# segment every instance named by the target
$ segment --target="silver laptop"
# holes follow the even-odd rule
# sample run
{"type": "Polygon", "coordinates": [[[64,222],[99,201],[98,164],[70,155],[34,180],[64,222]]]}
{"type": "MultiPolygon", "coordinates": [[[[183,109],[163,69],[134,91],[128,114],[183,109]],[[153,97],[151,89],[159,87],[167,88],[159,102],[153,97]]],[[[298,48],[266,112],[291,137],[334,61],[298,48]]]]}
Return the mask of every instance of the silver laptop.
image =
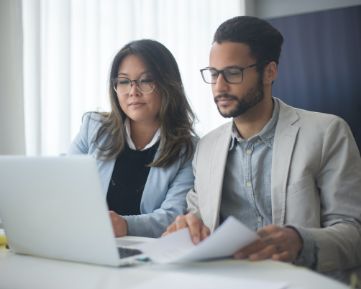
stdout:
{"type": "Polygon", "coordinates": [[[8,241],[10,249],[16,253],[73,261],[115,266],[132,264],[140,255],[140,251],[132,249],[119,249],[113,231],[104,194],[102,192],[95,159],[87,156],[47,157],[0,156],[0,216],[8,241]]]}

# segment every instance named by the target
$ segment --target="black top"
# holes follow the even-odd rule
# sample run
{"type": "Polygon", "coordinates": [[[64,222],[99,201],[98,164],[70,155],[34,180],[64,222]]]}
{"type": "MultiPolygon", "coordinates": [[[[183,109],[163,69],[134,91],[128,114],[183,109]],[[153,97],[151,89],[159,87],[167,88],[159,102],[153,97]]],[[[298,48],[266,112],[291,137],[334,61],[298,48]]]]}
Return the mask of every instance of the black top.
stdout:
{"type": "Polygon", "coordinates": [[[149,173],[150,167],[148,166],[154,159],[155,154],[159,145],[159,141],[151,147],[142,151],[130,149],[127,144],[123,151],[118,156],[115,163],[107,194],[107,201],[109,210],[112,210],[121,215],[140,215],[140,203],[145,184],[149,173]]]}

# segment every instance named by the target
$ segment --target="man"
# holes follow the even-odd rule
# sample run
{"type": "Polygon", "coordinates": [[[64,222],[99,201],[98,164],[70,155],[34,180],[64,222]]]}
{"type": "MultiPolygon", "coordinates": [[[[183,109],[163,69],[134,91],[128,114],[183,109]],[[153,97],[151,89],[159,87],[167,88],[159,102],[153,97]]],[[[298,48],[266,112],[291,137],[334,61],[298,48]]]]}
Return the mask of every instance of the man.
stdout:
{"type": "Polygon", "coordinates": [[[272,96],[272,84],[276,79],[283,36],[267,22],[257,18],[244,16],[231,19],[223,23],[216,31],[209,58],[210,66],[201,70],[204,81],[211,84],[215,102],[221,115],[234,120],[207,134],[198,144],[193,163],[195,178],[194,189],[189,192],[187,198],[189,214],[178,217],[168,228],[165,235],[188,226],[194,243],[201,241],[229,216],[234,216],[250,228],[258,231],[260,239],[237,252],[235,258],[255,260],[272,259],[296,263],[324,272],[352,270],[361,265],[361,163],[360,154],[348,125],[340,117],[293,108],[272,96]]]}

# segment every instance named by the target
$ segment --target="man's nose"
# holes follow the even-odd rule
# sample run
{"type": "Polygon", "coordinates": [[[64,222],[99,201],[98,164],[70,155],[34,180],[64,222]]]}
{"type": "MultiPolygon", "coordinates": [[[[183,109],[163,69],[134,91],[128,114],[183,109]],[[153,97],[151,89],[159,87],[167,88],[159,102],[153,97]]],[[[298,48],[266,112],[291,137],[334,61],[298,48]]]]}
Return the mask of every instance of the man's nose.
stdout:
{"type": "Polygon", "coordinates": [[[214,85],[214,89],[218,92],[222,92],[228,90],[229,85],[225,78],[224,77],[223,73],[219,73],[218,77],[216,79],[216,83],[214,85]]]}

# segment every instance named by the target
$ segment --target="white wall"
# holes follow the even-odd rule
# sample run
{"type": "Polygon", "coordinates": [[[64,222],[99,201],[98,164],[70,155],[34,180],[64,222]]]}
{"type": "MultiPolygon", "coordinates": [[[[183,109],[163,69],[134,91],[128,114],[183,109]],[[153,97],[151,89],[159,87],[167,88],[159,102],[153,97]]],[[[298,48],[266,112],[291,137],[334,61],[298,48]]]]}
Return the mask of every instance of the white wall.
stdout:
{"type": "Polygon", "coordinates": [[[292,15],[325,10],[353,6],[357,5],[361,5],[361,0],[247,0],[246,5],[246,11],[247,15],[256,16],[262,18],[271,18],[292,15]]]}
{"type": "Polygon", "coordinates": [[[22,33],[21,10],[21,0],[0,0],[0,90],[0,154],[25,154],[25,148],[24,121],[23,112],[23,91],[22,68],[22,33]]]}

